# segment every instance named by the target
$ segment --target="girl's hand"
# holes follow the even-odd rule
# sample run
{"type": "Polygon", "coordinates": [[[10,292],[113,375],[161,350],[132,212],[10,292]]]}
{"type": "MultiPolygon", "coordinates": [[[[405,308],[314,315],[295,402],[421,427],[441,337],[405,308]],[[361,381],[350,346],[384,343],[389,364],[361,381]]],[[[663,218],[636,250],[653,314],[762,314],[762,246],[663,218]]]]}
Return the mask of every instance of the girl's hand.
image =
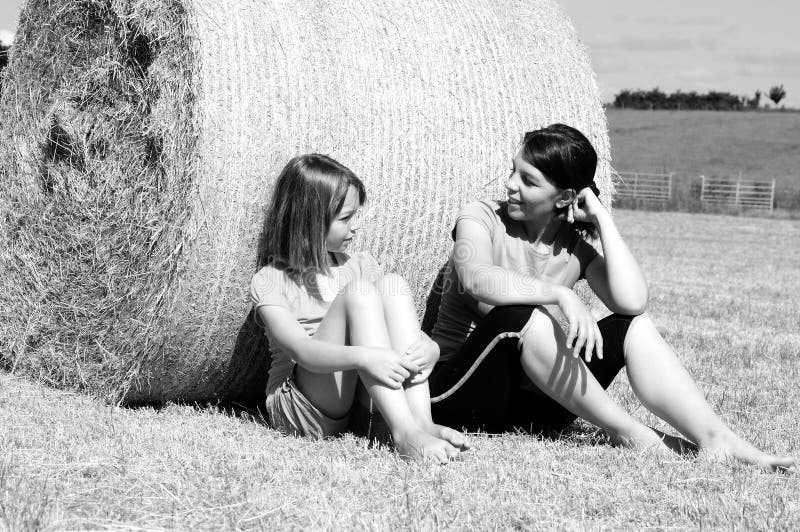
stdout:
{"type": "Polygon", "coordinates": [[[608,212],[591,189],[587,187],[578,192],[575,199],[567,208],[566,215],[566,219],[569,223],[578,222],[587,222],[596,224],[598,217],[608,212]]]}
{"type": "Polygon", "coordinates": [[[591,315],[586,307],[574,291],[565,288],[558,296],[558,305],[570,324],[567,334],[566,345],[572,348],[573,357],[579,357],[581,351],[585,346],[584,357],[586,362],[591,361],[592,351],[596,352],[599,359],[603,359],[603,340],[596,321],[591,315]]]}
{"type": "Polygon", "coordinates": [[[361,347],[361,361],[360,368],[382,384],[394,389],[399,389],[411,374],[419,371],[418,365],[404,356],[390,349],[380,348],[361,347]]]}
{"type": "Polygon", "coordinates": [[[425,381],[428,377],[439,358],[440,352],[439,346],[427,336],[424,332],[420,331],[420,334],[417,340],[409,346],[404,354],[407,359],[414,363],[419,367],[419,371],[412,376],[410,383],[415,384],[425,381]]]}

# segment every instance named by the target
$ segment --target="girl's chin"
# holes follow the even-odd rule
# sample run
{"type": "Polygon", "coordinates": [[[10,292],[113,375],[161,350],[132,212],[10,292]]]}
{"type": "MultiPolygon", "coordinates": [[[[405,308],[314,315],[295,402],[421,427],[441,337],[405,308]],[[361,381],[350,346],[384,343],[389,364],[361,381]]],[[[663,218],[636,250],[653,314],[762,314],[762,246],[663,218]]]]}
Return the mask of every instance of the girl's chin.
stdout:
{"type": "Polygon", "coordinates": [[[517,219],[524,218],[524,214],[519,205],[511,203],[508,203],[507,208],[507,214],[513,219],[517,219]]]}
{"type": "Polygon", "coordinates": [[[333,249],[329,247],[326,249],[330,252],[345,252],[348,248],[351,242],[350,240],[344,242],[339,246],[337,248],[333,249]]]}

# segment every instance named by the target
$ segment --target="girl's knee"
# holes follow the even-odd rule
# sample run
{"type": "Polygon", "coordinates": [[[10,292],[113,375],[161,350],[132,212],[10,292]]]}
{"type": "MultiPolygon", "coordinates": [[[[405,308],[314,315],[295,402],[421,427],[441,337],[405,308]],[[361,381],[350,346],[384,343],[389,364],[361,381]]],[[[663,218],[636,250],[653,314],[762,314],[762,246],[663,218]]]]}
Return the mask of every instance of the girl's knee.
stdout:
{"type": "Polygon", "coordinates": [[[532,314],[529,321],[522,333],[520,340],[523,354],[537,355],[540,354],[550,354],[558,351],[558,347],[556,339],[559,332],[561,331],[560,326],[554,316],[544,308],[537,308],[532,314]]]}
{"type": "Polygon", "coordinates": [[[639,329],[643,329],[656,330],[655,325],[648,315],[644,313],[632,317],[632,318],[628,328],[628,334],[630,335],[632,331],[636,331],[639,329]]]}
{"type": "Polygon", "coordinates": [[[367,281],[357,280],[352,280],[342,290],[338,297],[343,297],[348,307],[357,307],[372,306],[380,302],[381,297],[379,292],[375,285],[367,281]]]}
{"type": "Polygon", "coordinates": [[[629,352],[631,345],[640,346],[652,346],[659,342],[663,342],[664,340],[654,323],[647,314],[641,314],[632,318],[625,335],[622,350],[626,357],[629,352]]]}
{"type": "Polygon", "coordinates": [[[376,280],[375,285],[381,294],[386,295],[411,295],[411,290],[406,280],[398,274],[394,273],[386,273],[376,280]]]}

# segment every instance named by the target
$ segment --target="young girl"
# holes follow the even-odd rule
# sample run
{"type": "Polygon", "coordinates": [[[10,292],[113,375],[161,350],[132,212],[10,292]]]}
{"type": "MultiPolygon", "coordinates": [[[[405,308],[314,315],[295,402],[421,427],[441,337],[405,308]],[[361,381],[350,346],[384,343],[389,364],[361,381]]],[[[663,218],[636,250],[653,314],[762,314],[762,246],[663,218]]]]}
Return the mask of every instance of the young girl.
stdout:
{"type": "Polygon", "coordinates": [[[441,361],[431,377],[435,420],[453,426],[499,431],[520,427],[559,431],[579,416],[606,430],[615,443],[627,446],[653,447],[664,451],[681,440],[665,438],[630,416],[604,391],[624,365],[636,396],[649,409],[696,443],[702,453],[714,458],[730,457],[774,470],[792,467],[795,459],[765,454],[732,432],[712,410],[672,350],[644,312],[649,293],[643,274],[599,199],[593,181],[598,156],[585,136],[571,127],[557,124],[526,134],[521,148],[513,159],[505,201],[480,201],[466,205],[458,218],[454,229],[455,246],[447,268],[439,314],[432,335],[441,348],[441,361]],[[582,277],[613,314],[597,323],[571,287],[582,277]],[[569,323],[566,335],[553,314],[556,306],[569,323]],[[599,253],[584,237],[599,236],[599,253]]]}
{"type": "Polygon", "coordinates": [[[271,426],[285,433],[320,438],[337,435],[346,429],[359,378],[390,428],[395,446],[402,456],[447,461],[469,446],[461,433],[432,423],[427,378],[439,355],[438,346],[420,331],[410,290],[401,277],[381,273],[377,263],[366,253],[345,253],[359,226],[359,210],[367,197],[363,184],[351,170],[325,155],[311,154],[292,158],[279,175],[265,218],[258,254],[259,269],[252,279],[250,290],[253,305],[269,339],[272,359],[268,380],[266,406],[271,426]]]}

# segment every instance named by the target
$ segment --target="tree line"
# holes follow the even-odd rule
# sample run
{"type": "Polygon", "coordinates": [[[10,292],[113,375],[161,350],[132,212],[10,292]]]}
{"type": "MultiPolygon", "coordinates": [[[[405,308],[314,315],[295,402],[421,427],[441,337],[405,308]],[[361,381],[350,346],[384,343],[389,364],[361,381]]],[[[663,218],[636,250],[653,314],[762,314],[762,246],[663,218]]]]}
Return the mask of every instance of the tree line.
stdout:
{"type": "MultiPolygon", "coordinates": [[[[624,89],[615,96],[613,104],[615,108],[644,109],[693,110],[730,110],[737,111],[760,108],[763,94],[761,90],[756,90],[753,97],[735,95],[729,92],[711,91],[704,93],[699,93],[695,91],[685,92],[678,90],[672,93],[666,93],[657,88],[649,90],[636,90],[624,89]]],[[[785,97],[786,92],[782,85],[777,85],[770,88],[765,95],[777,105],[785,97]]]]}

